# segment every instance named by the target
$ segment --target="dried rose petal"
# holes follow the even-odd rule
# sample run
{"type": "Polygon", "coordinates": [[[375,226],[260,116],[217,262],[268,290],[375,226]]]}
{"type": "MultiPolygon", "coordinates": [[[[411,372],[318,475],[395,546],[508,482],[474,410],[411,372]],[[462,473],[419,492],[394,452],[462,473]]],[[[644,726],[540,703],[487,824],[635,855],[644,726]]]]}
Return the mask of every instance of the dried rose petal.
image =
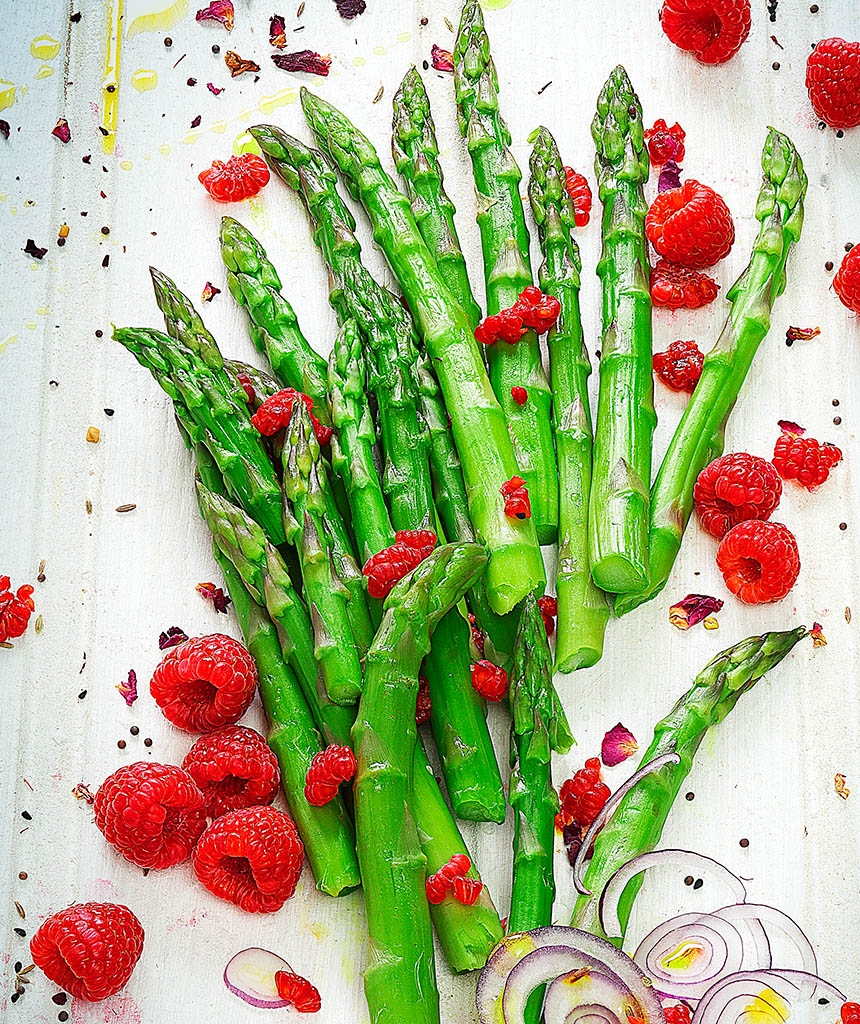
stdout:
{"type": "Polygon", "coordinates": [[[433,68],[439,71],[453,73],[454,69],[453,56],[451,52],[440,47],[434,43],[431,50],[431,61],[433,68]]]}
{"type": "Polygon", "coordinates": [[[84,800],[87,804],[92,805],[94,802],[94,796],[87,785],[80,781],[72,790],[72,794],[79,800],[84,800]]]}
{"type": "Polygon", "coordinates": [[[282,50],[286,45],[285,30],[285,20],[283,16],[274,13],[270,19],[269,41],[272,46],[282,50]]]}
{"type": "Polygon", "coordinates": [[[230,597],[226,594],[222,588],[218,587],[212,582],[206,582],[202,583],[198,583],[195,588],[203,597],[212,601],[216,612],[218,612],[226,614],[231,601],[230,597]]]}
{"type": "Polygon", "coordinates": [[[178,645],[188,640],[188,636],[181,627],[173,626],[166,631],[160,633],[158,644],[160,650],[164,650],[178,645]]]}
{"type": "Polygon", "coordinates": [[[827,644],[827,640],[823,633],[822,627],[820,623],[814,622],[813,626],[809,633],[813,640],[813,647],[816,648],[828,645],[827,644]]]}
{"type": "Polygon", "coordinates": [[[116,685],[116,689],[120,692],[129,707],[138,699],[137,683],[137,678],[134,670],[130,668],[127,681],[116,685]]]}
{"type": "Polygon", "coordinates": [[[246,72],[260,72],[260,66],[253,61],[241,58],[235,51],[230,50],[225,53],[225,63],[234,78],[246,72]]]}
{"type": "Polygon", "coordinates": [[[32,238],[28,238],[25,246],[22,251],[36,259],[41,260],[47,252],[47,248],[38,247],[32,238]]]}
{"type": "Polygon", "coordinates": [[[680,173],[681,169],[673,159],[667,160],[662,169],[658,181],[658,193],[680,187],[681,183],[680,173]]]}
{"type": "Polygon", "coordinates": [[[800,436],[806,433],[806,428],[802,427],[793,421],[783,420],[779,420],[778,425],[782,433],[788,433],[800,436]]]}
{"type": "Polygon", "coordinates": [[[707,595],[689,594],[670,608],[669,613],[670,623],[679,629],[686,630],[702,621],[712,613],[718,612],[723,606],[723,600],[707,595]]]}
{"type": "Polygon", "coordinates": [[[194,118],[190,123],[190,128],[196,128],[200,126],[202,120],[202,116],[198,114],[194,118]]]}
{"type": "Polygon", "coordinates": [[[56,137],[65,144],[69,142],[71,138],[71,134],[68,122],[66,118],[61,116],[58,120],[51,134],[56,137]]]}
{"type": "Polygon", "coordinates": [[[340,16],[346,20],[350,20],[363,13],[366,9],[366,0],[335,0],[335,5],[340,16]]]}
{"type": "Polygon", "coordinates": [[[841,773],[836,773],[834,779],[834,786],[836,794],[843,799],[846,800],[850,794],[850,790],[846,784],[846,776],[841,773]]]}
{"type": "Polygon", "coordinates": [[[232,30],[234,26],[234,9],[232,0],[211,0],[209,6],[196,12],[196,21],[215,20],[223,24],[228,31],[232,30]]]}
{"type": "Polygon", "coordinates": [[[208,281],[207,281],[202,292],[201,299],[204,302],[211,302],[215,295],[220,294],[221,290],[208,281]]]}
{"type": "Polygon", "coordinates": [[[619,722],[619,723],[604,735],[601,748],[601,759],[606,767],[613,767],[621,763],[631,756],[639,749],[639,745],[632,733],[619,722]]]}
{"type": "Polygon", "coordinates": [[[821,333],[820,327],[803,328],[790,326],[786,333],[786,339],[793,341],[799,340],[807,341],[819,336],[821,333]]]}
{"type": "Polygon", "coordinates": [[[324,76],[328,76],[331,64],[331,57],[327,55],[321,55],[312,50],[306,49],[297,52],[271,55],[272,59],[276,66],[282,70],[290,72],[304,72],[324,76]]]}
{"type": "Polygon", "coordinates": [[[217,88],[214,84],[210,82],[211,83],[207,83],[207,88],[212,94],[216,95],[220,95],[220,93],[224,91],[224,88],[217,88]]]}
{"type": "Polygon", "coordinates": [[[10,127],[9,122],[3,119],[0,119],[0,132],[6,141],[8,140],[10,135],[10,127]]]}

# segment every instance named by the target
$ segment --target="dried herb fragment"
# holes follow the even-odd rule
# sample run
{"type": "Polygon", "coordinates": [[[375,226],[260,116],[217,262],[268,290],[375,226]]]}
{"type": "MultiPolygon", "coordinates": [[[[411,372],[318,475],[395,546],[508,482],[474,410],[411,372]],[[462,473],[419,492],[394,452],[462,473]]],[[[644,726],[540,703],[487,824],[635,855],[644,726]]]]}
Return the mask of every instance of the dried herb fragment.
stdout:
{"type": "Polygon", "coordinates": [[[823,633],[823,629],[820,623],[814,622],[813,626],[809,633],[813,641],[813,649],[827,645],[827,640],[823,633]]]}
{"type": "MultiPolygon", "coordinates": [[[[366,0],[334,0],[338,12],[341,17],[347,20],[351,20],[362,13],[366,10],[366,0]]],[[[300,5],[303,9],[304,4],[300,5]]]]}
{"type": "Polygon", "coordinates": [[[453,73],[454,69],[453,58],[452,53],[434,44],[431,50],[431,61],[433,68],[439,71],[453,73]]]}
{"type": "Polygon", "coordinates": [[[202,116],[198,114],[190,123],[190,128],[195,128],[200,126],[202,120],[202,116]]]}
{"type": "Polygon", "coordinates": [[[196,20],[200,22],[207,20],[214,20],[220,22],[228,31],[232,31],[234,24],[234,9],[232,0],[212,0],[208,7],[198,10],[196,14],[196,20]]]}
{"type": "Polygon", "coordinates": [[[135,702],[138,696],[137,687],[137,678],[134,670],[130,668],[127,681],[116,685],[116,688],[123,697],[129,707],[135,702]]]}
{"type": "Polygon", "coordinates": [[[161,632],[158,643],[159,650],[163,650],[171,648],[180,644],[188,640],[188,636],[182,628],[177,626],[172,626],[166,631],[161,632]]]}
{"type": "Polygon", "coordinates": [[[793,421],[783,420],[779,420],[778,425],[782,433],[788,433],[800,436],[806,433],[806,428],[802,427],[793,421]]]}
{"type": "Polygon", "coordinates": [[[606,767],[613,767],[621,763],[631,756],[640,748],[634,736],[624,725],[620,722],[604,735],[601,748],[601,759],[606,767]]]}
{"type": "Polygon", "coordinates": [[[94,796],[87,785],[80,781],[72,790],[72,794],[79,800],[84,800],[87,804],[92,805],[94,802],[94,796]]]}
{"type": "Polygon", "coordinates": [[[202,292],[201,300],[206,303],[211,302],[215,295],[220,294],[221,290],[208,281],[207,281],[202,292]]]}
{"type": "Polygon", "coordinates": [[[226,614],[231,601],[230,597],[226,595],[223,589],[217,586],[212,582],[206,582],[202,583],[198,583],[195,588],[203,597],[212,601],[216,611],[217,612],[226,614]]]}
{"type": "Polygon", "coordinates": [[[71,138],[71,134],[68,122],[66,118],[61,116],[58,120],[51,134],[56,137],[65,144],[69,142],[71,138]]]}
{"type": "Polygon", "coordinates": [[[805,328],[790,326],[786,332],[786,339],[793,341],[799,340],[806,341],[813,339],[821,334],[820,326],[805,328]]]}
{"type": "Polygon", "coordinates": [[[270,19],[269,41],[272,46],[280,49],[284,49],[286,45],[285,30],[285,20],[282,15],[274,14],[270,19]]]}
{"type": "Polygon", "coordinates": [[[694,594],[689,594],[669,609],[669,620],[671,624],[682,631],[686,631],[713,613],[720,611],[724,604],[723,600],[708,595],[694,594]]]}
{"type": "Polygon", "coordinates": [[[331,57],[327,55],[322,55],[308,49],[291,53],[277,54],[272,54],[272,61],[279,69],[290,72],[303,72],[320,75],[324,77],[328,76],[331,64],[331,57]]]}
{"type": "Polygon", "coordinates": [[[9,122],[3,119],[0,119],[0,132],[6,141],[8,140],[10,135],[10,127],[9,122]]]}
{"type": "Polygon", "coordinates": [[[834,778],[834,786],[836,794],[844,800],[846,800],[850,794],[850,790],[846,784],[846,779],[845,774],[837,773],[834,778]]]}
{"type": "Polygon", "coordinates": [[[658,193],[681,187],[681,180],[680,175],[681,171],[680,167],[673,159],[667,160],[662,169],[658,181],[658,193]]]}
{"type": "Polygon", "coordinates": [[[260,72],[260,66],[253,61],[241,58],[235,51],[229,50],[225,54],[225,63],[230,71],[232,77],[234,78],[246,72],[260,72]]]}
{"type": "Polygon", "coordinates": [[[224,91],[223,87],[221,88],[216,87],[213,83],[207,83],[207,89],[214,95],[220,95],[220,93],[224,91]]]}
{"type": "Polygon", "coordinates": [[[28,238],[25,246],[22,251],[26,254],[36,259],[41,260],[47,252],[47,248],[38,247],[32,238],[28,238]]]}

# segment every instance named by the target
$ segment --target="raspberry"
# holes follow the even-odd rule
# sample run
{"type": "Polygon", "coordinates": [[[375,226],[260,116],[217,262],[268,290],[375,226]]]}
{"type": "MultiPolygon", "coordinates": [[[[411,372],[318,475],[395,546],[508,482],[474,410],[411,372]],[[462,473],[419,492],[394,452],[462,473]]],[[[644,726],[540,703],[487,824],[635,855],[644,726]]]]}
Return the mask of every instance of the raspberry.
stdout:
{"type": "Polygon", "coordinates": [[[644,130],[644,138],[648,147],[649,156],[652,164],[659,166],[671,160],[679,164],[683,162],[685,153],[684,141],[685,137],[685,130],[676,122],[669,128],[665,120],[661,118],[656,120],[652,128],[644,130]]]}
{"type": "Polygon", "coordinates": [[[354,778],[357,767],[355,756],[348,747],[331,744],[326,749],[315,754],[306,774],[304,791],[307,802],[315,806],[322,806],[332,800],[337,794],[340,783],[354,778]]]}
{"type": "Polygon", "coordinates": [[[504,512],[507,517],[523,520],[531,517],[531,510],[528,490],[523,479],[518,476],[514,476],[502,485],[500,492],[504,498],[504,512]]]}
{"type": "Polygon", "coordinates": [[[563,828],[573,824],[583,831],[589,827],[602,809],[611,794],[610,790],[601,780],[600,762],[598,758],[590,758],[585,763],[585,767],[577,771],[572,778],[565,781],[562,785],[560,795],[561,806],[560,823],[563,828]]]}
{"type": "Polygon", "coordinates": [[[460,903],[466,906],[472,906],[478,899],[483,889],[483,884],[480,880],[467,878],[463,876],[453,878],[452,887],[452,893],[455,899],[460,903]]]}
{"type": "MultiPolygon", "coordinates": [[[[464,879],[472,865],[468,856],[464,854],[455,854],[433,874],[427,877],[425,886],[428,901],[435,905],[441,903],[452,889],[456,879],[464,879]]],[[[469,896],[468,888],[460,889],[464,895],[469,896]]],[[[481,889],[478,889],[472,902],[477,899],[481,889]]],[[[478,883],[483,888],[482,884],[478,883]]]]}
{"type": "Polygon", "coordinates": [[[419,685],[416,701],[416,713],[415,717],[416,727],[421,725],[428,721],[430,717],[432,709],[432,700],[429,690],[429,684],[427,679],[423,675],[418,675],[419,685]]]}
{"type": "Polygon", "coordinates": [[[856,245],[845,255],[838,271],[833,280],[833,287],[844,306],[856,313],[860,313],[860,245],[856,245]]]}
{"type": "Polygon", "coordinates": [[[321,1008],[321,998],[319,992],[313,984],[297,974],[285,971],[277,971],[275,975],[275,982],[279,996],[299,1012],[306,1013],[317,1013],[321,1008]]]}
{"type": "Polygon", "coordinates": [[[280,774],[277,759],[262,736],[257,732],[247,727],[228,725],[202,736],[194,744],[182,763],[182,768],[190,774],[204,795],[207,816],[214,819],[229,811],[246,807],[271,804],[279,788],[280,774]]]}
{"type": "Polygon", "coordinates": [[[843,1024],[854,1024],[860,1020],[860,1004],[853,1002],[845,1002],[841,1008],[840,1013],[843,1024]]]}
{"type": "Polygon", "coordinates": [[[521,318],[513,307],[484,318],[475,330],[475,337],[478,342],[485,345],[491,345],[501,340],[514,345],[526,331],[521,318]]]}
{"type": "Polygon", "coordinates": [[[532,285],[523,289],[512,309],[519,314],[524,325],[541,334],[554,327],[560,313],[560,303],[556,297],[542,293],[540,289],[532,285]]]}
{"type": "Polygon", "coordinates": [[[666,1024],[691,1024],[692,1017],[690,1009],[684,1004],[677,1004],[669,1007],[664,1007],[664,1015],[666,1020],[666,1024]]]}
{"type": "Polygon", "coordinates": [[[144,942],[144,931],[136,916],[125,905],[91,902],[71,906],[47,918],[40,926],[30,941],[30,951],[34,962],[55,985],[79,999],[92,1002],[103,1000],[119,991],[128,981],[140,956],[144,942]]]}
{"type": "Polygon", "coordinates": [[[807,59],[806,85],[812,106],[817,116],[832,128],[837,129],[851,128],[860,124],[860,42],[850,42],[838,37],[819,41],[807,59]]]}
{"type": "Polygon", "coordinates": [[[661,25],[668,39],[681,49],[692,52],[699,61],[706,64],[718,64],[726,62],[737,53],[749,34],[751,19],[750,0],[664,0],[660,15],[661,25]]]}
{"type": "Polygon", "coordinates": [[[779,503],[782,491],[782,483],[773,465],[760,457],[743,452],[724,455],[711,462],[699,475],[694,486],[693,495],[700,521],[706,532],[720,540],[737,523],[752,520],[768,520],[779,503]]]}
{"type": "Polygon", "coordinates": [[[194,851],[192,861],[196,878],[215,896],[233,903],[249,913],[269,913],[279,910],[294,893],[303,866],[304,848],[292,819],[285,813],[270,807],[251,807],[226,813],[207,827],[194,851]]]}
{"type": "Polygon", "coordinates": [[[593,201],[590,187],[586,177],[565,165],[566,189],[573,203],[575,223],[576,227],[583,227],[588,224],[593,201]]]}
{"type": "Polygon", "coordinates": [[[236,374],[236,379],[242,387],[246,395],[247,402],[250,406],[255,402],[256,398],[255,390],[252,382],[249,376],[245,373],[240,372],[236,374]]]}
{"type": "Polygon", "coordinates": [[[217,201],[225,203],[240,201],[255,195],[268,183],[270,176],[268,167],[264,159],[254,154],[246,153],[238,156],[231,156],[226,163],[218,160],[213,161],[211,167],[200,173],[197,178],[204,186],[211,197],[217,201]]]}
{"type": "Polygon", "coordinates": [[[558,605],[557,598],[549,596],[544,596],[538,600],[538,606],[542,615],[546,631],[548,637],[552,636],[555,630],[555,620],[558,614],[558,605]]]}
{"type": "Polygon", "coordinates": [[[257,683],[256,665],[249,652],[235,640],[222,634],[194,638],[169,650],[154,672],[150,682],[151,694],[168,720],[181,729],[191,732],[204,733],[239,720],[252,701],[257,683]]]}
{"type": "Polygon", "coordinates": [[[775,443],[773,464],[783,480],[795,480],[811,492],[826,481],[831,468],[842,460],[842,451],[837,447],[829,443],[821,443],[810,437],[802,436],[789,432],[783,432],[775,443]]]}
{"type": "Polygon", "coordinates": [[[787,595],[796,581],[800,571],[800,560],[795,538],[786,526],[778,523],[750,520],[733,527],[722,540],[717,552],[716,561],[729,590],[746,604],[759,604],[779,601],[787,595]]]}
{"type": "Polygon", "coordinates": [[[266,398],[251,418],[251,422],[263,436],[271,436],[288,425],[295,399],[299,398],[307,408],[317,441],[321,447],[326,445],[330,440],[333,432],[331,428],[322,424],[313,413],[313,400],[308,396],[291,388],[286,388],[266,398]]]}
{"type": "Polygon", "coordinates": [[[501,702],[506,695],[508,678],[505,670],[486,660],[481,660],[473,663],[471,670],[471,683],[474,689],[487,700],[493,702],[501,702]]]}
{"type": "Polygon", "coordinates": [[[645,227],[647,237],[659,255],[672,262],[694,269],[702,269],[712,266],[728,254],[734,241],[735,231],[730,212],[723,198],[711,188],[693,179],[687,179],[679,188],[669,189],[656,196],[647,213],[645,227]]]}
{"type": "Polygon", "coordinates": [[[524,387],[515,385],[511,387],[511,395],[514,401],[519,405],[525,405],[528,399],[528,391],[524,387]]]}
{"type": "Polygon", "coordinates": [[[372,556],[365,564],[362,571],[368,579],[368,592],[371,597],[380,598],[386,597],[397,582],[403,578],[431,553],[436,543],[436,534],[428,530],[414,530],[410,531],[398,531],[395,535],[395,543],[372,556]]]}
{"type": "Polygon", "coordinates": [[[27,627],[31,613],[34,609],[34,603],[30,595],[34,592],[34,587],[30,585],[21,585],[14,596],[10,589],[11,582],[9,576],[0,576],[0,642],[6,642],[11,638],[22,636],[27,627]]]}
{"type": "Polygon", "coordinates": [[[653,354],[653,367],[661,381],[674,391],[693,393],[701,375],[704,357],[695,342],[678,340],[670,344],[668,351],[653,354]]]}
{"type": "Polygon", "coordinates": [[[720,286],[709,276],[702,272],[660,259],[651,271],[650,288],[652,301],[655,306],[676,309],[681,308],[696,309],[704,306],[715,300],[720,286]]]}

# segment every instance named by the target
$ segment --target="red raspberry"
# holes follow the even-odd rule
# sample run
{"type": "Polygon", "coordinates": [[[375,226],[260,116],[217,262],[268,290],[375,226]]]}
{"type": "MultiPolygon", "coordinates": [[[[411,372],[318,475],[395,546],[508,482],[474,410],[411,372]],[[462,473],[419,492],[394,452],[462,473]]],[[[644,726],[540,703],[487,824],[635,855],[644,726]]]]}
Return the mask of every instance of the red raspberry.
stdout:
{"type": "Polygon", "coordinates": [[[838,37],[819,41],[807,59],[806,84],[812,106],[817,116],[834,129],[847,129],[860,124],[860,42],[850,42],[838,37]]]}
{"type": "Polygon", "coordinates": [[[515,386],[517,385],[511,387],[511,395],[514,401],[519,405],[525,405],[528,399],[528,393],[527,389],[521,386],[515,386]]]}
{"type": "Polygon", "coordinates": [[[55,985],[79,999],[91,1002],[100,1001],[116,993],[128,982],[143,949],[144,931],[136,916],[125,905],[91,902],[71,906],[47,918],[40,926],[30,941],[30,951],[34,962],[55,985]]]}
{"type": "Polygon", "coordinates": [[[737,53],[749,34],[751,19],[750,0],[664,0],[660,15],[661,24],[666,35],[679,48],[693,53],[700,62],[707,64],[718,64],[726,62],[737,53]]]}
{"type": "Polygon", "coordinates": [[[483,889],[483,883],[477,879],[471,879],[464,876],[459,876],[454,878],[452,885],[452,893],[455,900],[466,906],[472,906],[478,899],[483,889]]]}
{"type": "Polygon", "coordinates": [[[668,351],[653,354],[653,367],[661,381],[674,391],[693,393],[701,375],[704,357],[695,342],[678,340],[670,344],[668,351]]]}
{"type": "Polygon", "coordinates": [[[194,744],[182,763],[182,768],[190,774],[204,795],[207,816],[214,819],[229,811],[246,807],[271,804],[279,790],[280,774],[277,759],[262,736],[252,729],[240,726],[228,725],[202,736],[194,744]]]}
{"type": "Polygon", "coordinates": [[[269,913],[279,910],[294,893],[303,865],[304,849],[294,823],[288,814],[269,807],[251,807],[226,813],[207,826],[194,851],[192,861],[196,877],[211,893],[238,906],[249,913],[269,913]]]}
{"type": "Polygon", "coordinates": [[[525,287],[512,308],[520,315],[523,324],[541,334],[554,327],[560,313],[560,303],[556,297],[542,293],[540,289],[533,285],[525,287]]]}
{"type": "Polygon", "coordinates": [[[257,682],[256,666],[249,652],[233,638],[220,634],[194,638],[169,650],[156,669],[150,681],[151,694],[168,720],[184,731],[203,733],[238,721],[252,702],[257,682]]]}
{"type": "Polygon", "coordinates": [[[842,451],[837,447],[829,443],[820,443],[812,438],[784,431],[775,443],[773,464],[783,480],[796,480],[808,490],[812,491],[825,482],[832,467],[842,460],[842,451]]]}
{"type": "Polygon", "coordinates": [[[860,1004],[853,1002],[845,1002],[841,1008],[840,1013],[843,1024],[855,1024],[855,1022],[860,1021],[860,1004]]]}
{"type": "Polygon", "coordinates": [[[487,660],[481,660],[473,663],[471,670],[471,683],[474,689],[487,700],[493,702],[501,702],[506,695],[508,678],[506,671],[487,660]]]}
{"type": "Polygon", "coordinates": [[[833,287],[844,306],[856,313],[860,313],[860,245],[855,245],[844,257],[838,271],[833,280],[833,287]]]}
{"type": "Polygon", "coordinates": [[[558,605],[557,598],[549,596],[544,596],[538,600],[538,606],[542,615],[546,631],[548,637],[552,636],[555,630],[555,620],[558,614],[558,605]]]}
{"type": "Polygon", "coordinates": [[[704,306],[715,300],[720,286],[709,276],[702,272],[660,259],[651,271],[650,284],[652,302],[655,306],[676,309],[681,308],[696,309],[704,306]]]}
{"type": "Polygon", "coordinates": [[[400,530],[395,533],[395,542],[403,545],[418,552],[422,561],[432,552],[437,542],[437,535],[432,530],[400,530]]]}
{"type": "Polygon", "coordinates": [[[484,318],[475,330],[475,337],[478,342],[485,345],[495,344],[499,339],[514,345],[526,331],[521,318],[517,310],[513,307],[484,318]]]}
{"type": "Polygon", "coordinates": [[[429,684],[425,676],[419,675],[419,686],[416,701],[416,716],[415,714],[416,727],[422,725],[430,719],[432,708],[432,700],[429,690],[429,684]]]}
{"type": "Polygon", "coordinates": [[[699,475],[694,486],[693,496],[701,523],[706,532],[720,540],[737,523],[752,520],[768,520],[779,503],[782,491],[782,483],[773,465],[760,457],[743,452],[724,455],[711,462],[699,475]]]}
{"type": "Polygon", "coordinates": [[[690,1009],[684,1004],[677,1004],[669,1007],[664,1007],[664,1015],[666,1020],[666,1024],[691,1024],[692,1017],[690,1009]]]}
{"type": "Polygon", "coordinates": [[[34,603],[30,595],[34,592],[34,587],[30,585],[21,585],[14,596],[10,589],[11,582],[9,576],[0,576],[0,642],[6,642],[11,638],[22,636],[27,627],[31,613],[34,609],[34,603]]]}
{"type": "Polygon", "coordinates": [[[747,604],[775,603],[785,597],[796,582],[800,569],[800,560],[795,538],[787,527],[779,523],[750,520],[733,527],[722,540],[717,552],[716,561],[729,590],[747,604]]]}
{"type": "Polygon", "coordinates": [[[352,779],[357,769],[357,763],[353,752],[348,747],[331,744],[326,749],[315,754],[307,771],[304,791],[307,802],[315,806],[323,806],[334,798],[337,794],[340,783],[352,779]]]}
{"type": "Polygon", "coordinates": [[[308,396],[291,388],[286,388],[266,398],[251,418],[251,422],[263,436],[271,436],[288,425],[295,399],[299,398],[307,408],[319,446],[325,446],[330,440],[333,432],[331,428],[320,423],[313,413],[313,400],[308,396]]]}
{"type": "Polygon", "coordinates": [[[583,227],[588,224],[593,201],[590,187],[586,177],[565,165],[566,189],[573,203],[575,223],[576,227],[583,227]]]}
{"type": "Polygon", "coordinates": [[[395,543],[372,556],[365,564],[362,571],[368,579],[368,592],[371,597],[380,598],[386,597],[397,582],[403,578],[431,553],[436,543],[436,534],[428,530],[415,530],[411,531],[398,531],[395,535],[395,543]]]}
{"type": "Polygon", "coordinates": [[[644,131],[644,138],[648,146],[649,156],[652,164],[659,166],[671,160],[679,164],[683,162],[685,151],[684,141],[685,137],[685,130],[676,122],[669,128],[665,120],[661,118],[655,121],[653,127],[644,131]]]}
{"type": "Polygon", "coordinates": [[[245,373],[240,372],[236,374],[236,379],[242,387],[246,395],[247,402],[250,406],[255,402],[256,398],[255,390],[252,382],[249,376],[245,373]]]}
{"type": "Polygon", "coordinates": [[[440,904],[451,890],[455,881],[460,878],[465,878],[472,865],[468,856],[464,854],[455,854],[433,874],[428,877],[425,885],[428,901],[433,904],[440,904]]]}
{"type": "Polygon", "coordinates": [[[531,510],[528,490],[523,479],[518,476],[514,476],[502,485],[500,492],[504,498],[504,512],[507,517],[523,520],[531,517],[531,510]]]}
{"type": "Polygon", "coordinates": [[[143,868],[166,868],[186,860],[206,825],[203,795],[190,775],[179,767],[151,762],[137,762],[119,769],[104,781],[97,791],[93,805],[96,824],[109,843],[129,861],[143,868]]]}
{"type": "Polygon", "coordinates": [[[560,795],[561,804],[560,821],[561,826],[575,825],[584,830],[589,827],[602,809],[611,794],[610,790],[601,780],[600,762],[598,758],[590,758],[585,763],[585,767],[577,771],[573,777],[562,784],[560,795]]]}
{"type": "Polygon", "coordinates": [[[254,154],[246,153],[238,156],[231,156],[226,163],[215,159],[210,167],[199,174],[198,178],[212,198],[219,202],[227,203],[240,201],[255,195],[268,183],[270,176],[268,167],[264,159],[254,154]]]}
{"type": "Polygon", "coordinates": [[[693,179],[687,179],[679,188],[669,189],[656,196],[647,213],[645,227],[646,235],[658,254],[675,263],[695,269],[710,267],[726,256],[731,249],[735,235],[734,226],[729,209],[722,197],[711,188],[693,179]]]}
{"type": "Polygon", "coordinates": [[[306,1013],[317,1013],[321,1008],[321,998],[318,990],[312,983],[297,974],[285,971],[277,971],[275,975],[275,982],[279,996],[299,1012],[306,1013]]]}

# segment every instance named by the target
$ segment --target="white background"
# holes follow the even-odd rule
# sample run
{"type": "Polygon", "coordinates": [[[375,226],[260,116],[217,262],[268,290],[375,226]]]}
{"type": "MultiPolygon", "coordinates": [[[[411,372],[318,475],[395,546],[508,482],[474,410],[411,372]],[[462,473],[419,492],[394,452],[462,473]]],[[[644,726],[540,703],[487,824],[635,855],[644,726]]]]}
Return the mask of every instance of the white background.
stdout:
{"type": "MultiPolygon", "coordinates": [[[[346,24],[329,0],[309,0],[299,22],[293,0],[284,8],[289,46],[332,53],[332,75],[325,81],[281,73],[268,61],[269,4],[236,0],[236,30],[194,22],[193,11],[168,30],[137,34],[123,48],[117,154],[103,157],[97,129],[106,15],[97,0],[1,0],[0,77],[19,86],[8,143],[0,140],[0,244],[4,283],[0,330],[2,497],[0,501],[0,572],[31,583],[43,558],[46,578],[34,595],[45,626],[0,652],[2,778],[0,872],[4,889],[2,1006],[11,1020],[54,1021],[53,986],[36,972],[23,1001],[7,1005],[14,961],[29,962],[26,943],[12,933],[75,901],[116,898],[137,912],[146,930],[145,952],[127,989],[104,1006],[72,1009],[80,1022],[251,1022],[261,1015],[226,992],[220,974],[233,952],[257,943],[279,952],[322,990],[324,1021],[362,1021],[363,914],[360,894],[334,900],[317,894],[307,870],[294,899],[276,916],[248,917],[198,887],[188,865],[146,876],[114,855],[70,790],[82,780],[94,789],[109,772],[140,757],[179,763],[191,742],[165,722],[146,691],[161,629],[180,624],[189,635],[238,628],[199,597],[193,584],[218,577],[192,495],[191,465],[174,428],[168,398],[110,335],[110,323],[160,326],[146,267],[155,263],[196,299],[207,279],[226,290],[216,242],[220,213],[195,178],[215,158],[226,158],[246,124],[268,119],[308,139],[298,103],[259,113],[260,100],[307,82],[354,116],[388,158],[391,95],[409,64],[428,59],[432,43],[451,48],[457,3],[370,0],[367,14],[346,24]],[[39,79],[29,42],[46,32],[62,43],[52,76],[39,79]],[[260,80],[228,78],[222,57],[229,47],[262,65],[260,80]],[[135,668],[142,697],[129,709],[113,687],[135,668]],[[128,82],[140,67],[158,71],[158,88],[139,94],[128,82]],[[191,145],[182,141],[197,113],[204,127],[226,121],[191,145]],[[49,133],[63,112],[73,133],[66,147],[49,133]],[[39,264],[20,252],[29,236],[49,251],[39,264]],[[64,220],[71,230],[64,249],[54,243],[64,220]],[[99,445],[84,440],[90,424],[102,431],[99,445]],[[113,510],[130,501],[138,508],[125,516],[113,510]],[[84,14],[69,30],[69,9],[84,14]]],[[[816,495],[788,484],[777,515],[798,536],[802,576],[788,599],[773,607],[744,608],[727,594],[714,564],[715,543],[692,522],[670,582],[658,599],[608,628],[605,659],[596,668],[557,681],[579,746],[555,765],[557,784],[597,751],[603,733],[621,719],[646,745],[653,725],[713,653],[749,634],[820,620],[830,644],[815,652],[807,640],[704,743],[683,797],[670,816],[663,842],[714,855],[749,880],[750,898],[778,905],[803,924],[819,953],[821,973],[855,996],[860,785],[856,626],[844,614],[857,603],[857,459],[858,325],[830,292],[825,260],[840,261],[845,243],[860,239],[858,132],[819,131],[802,83],[809,44],[826,35],[860,36],[860,12],[846,0],[821,0],[817,16],[801,0],[782,0],[774,24],[755,0],[751,38],[728,67],[702,68],[663,38],[654,2],[517,1],[486,13],[515,154],[527,166],[526,135],[540,122],[556,133],[565,161],[593,178],[589,125],[599,87],[615,62],[624,62],[643,101],[646,122],[679,120],[688,132],[684,174],[711,184],[725,196],[735,219],[738,241],[715,273],[723,289],[716,303],[701,312],[654,315],[655,350],[678,338],[696,338],[705,350],[716,338],[726,312],[725,292],[749,258],[761,146],[770,123],[796,142],[810,177],[805,234],[790,261],[788,285],[728,428],[728,448],[771,456],[781,417],[841,446],[846,458],[816,495]],[[727,598],[718,631],[677,632],[668,622],[668,606],[692,590],[727,598]],[[788,325],[821,325],[820,338],[785,347],[788,325]],[[845,802],[833,792],[838,771],[856,791],[845,802]]],[[[323,271],[298,201],[274,181],[257,200],[230,210],[262,238],[309,337],[327,352],[334,327],[323,271]]],[[[469,164],[455,127],[451,78],[426,72],[447,179],[478,294],[480,267],[469,164]]],[[[511,834],[508,826],[463,827],[503,915],[507,914],[511,834]]],[[[583,254],[583,317],[592,352],[599,332],[599,206],[580,238],[583,254]]],[[[243,317],[225,290],[202,312],[226,354],[254,360],[243,317]]],[[[640,935],[692,895],[673,878],[642,893],[634,926],[640,935]]],[[[439,965],[444,1021],[470,1021],[473,979],[455,980],[439,965]]],[[[686,400],[657,385],[656,455],[661,455],[686,400]]],[[[556,921],[568,921],[571,872],[559,854],[556,921]]],[[[492,715],[500,762],[506,763],[506,721],[492,715]]],[[[361,224],[367,261],[387,275],[361,224]]],[[[629,764],[606,773],[613,787],[627,775],[629,764]]],[[[257,707],[245,721],[261,725],[257,707]]]]}

